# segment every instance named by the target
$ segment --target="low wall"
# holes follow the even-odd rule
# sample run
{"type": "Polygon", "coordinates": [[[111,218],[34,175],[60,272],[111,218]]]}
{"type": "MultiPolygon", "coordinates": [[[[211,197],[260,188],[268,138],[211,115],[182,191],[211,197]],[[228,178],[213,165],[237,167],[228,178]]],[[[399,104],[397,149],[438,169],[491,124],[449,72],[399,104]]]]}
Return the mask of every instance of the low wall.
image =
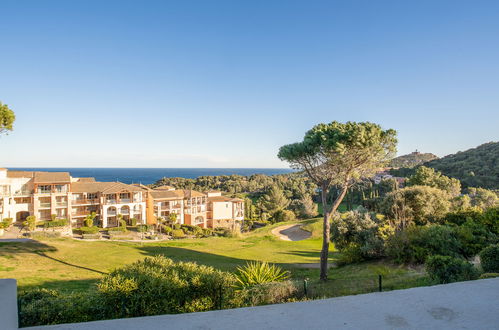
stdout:
{"type": "Polygon", "coordinates": [[[4,330],[11,330],[18,329],[18,321],[17,298],[17,284],[15,279],[0,279],[0,329],[4,330]]]}

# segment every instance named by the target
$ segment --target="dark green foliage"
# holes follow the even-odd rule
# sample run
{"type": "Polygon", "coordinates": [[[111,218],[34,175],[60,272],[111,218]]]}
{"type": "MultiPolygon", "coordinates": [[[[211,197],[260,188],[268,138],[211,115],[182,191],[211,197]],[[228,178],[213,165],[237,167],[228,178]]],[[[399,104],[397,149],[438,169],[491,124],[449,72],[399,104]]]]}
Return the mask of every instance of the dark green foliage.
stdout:
{"type": "Polygon", "coordinates": [[[230,229],[226,228],[215,228],[213,232],[215,236],[224,237],[232,237],[233,235],[232,231],[230,229]]]}
{"type": "Polygon", "coordinates": [[[179,224],[174,224],[173,227],[174,230],[180,230],[181,229],[181,225],[179,224]]]}
{"type": "Polygon", "coordinates": [[[178,313],[205,311],[215,309],[220,301],[220,288],[224,288],[227,303],[232,299],[234,278],[230,273],[222,272],[210,267],[188,262],[175,262],[170,259],[159,256],[152,258],[148,258],[116,270],[104,277],[98,285],[98,289],[102,302],[102,308],[110,317],[117,318],[178,313]]]}
{"type": "Polygon", "coordinates": [[[437,171],[432,168],[421,166],[416,169],[414,174],[407,179],[406,184],[408,186],[427,186],[437,188],[447,192],[452,196],[458,196],[461,191],[461,185],[460,181],[454,178],[450,178],[437,171]]]}
{"type": "Polygon", "coordinates": [[[459,241],[458,236],[454,229],[448,226],[436,225],[428,227],[411,227],[392,236],[388,239],[386,251],[388,256],[398,263],[423,263],[429,255],[443,255],[456,257],[460,257],[462,253],[462,243],[459,241]]]}
{"type": "Polygon", "coordinates": [[[495,244],[497,245],[492,245],[484,249],[480,252],[481,265],[484,271],[484,272],[491,273],[499,273],[499,244],[495,244]]]}
{"type": "Polygon", "coordinates": [[[478,147],[454,154],[435,160],[425,163],[425,166],[434,168],[447,176],[459,179],[464,187],[480,187],[490,189],[499,189],[499,142],[489,142],[478,147]]]}
{"type": "Polygon", "coordinates": [[[363,260],[378,258],[384,256],[384,247],[385,227],[386,221],[376,217],[376,215],[365,212],[351,211],[340,215],[335,216],[331,225],[331,239],[335,246],[343,255],[341,262],[344,263],[357,262],[363,260]]]}
{"type": "Polygon", "coordinates": [[[431,153],[421,153],[416,151],[410,154],[399,156],[391,160],[389,164],[390,167],[407,168],[411,168],[424,163],[438,158],[437,156],[431,153]]]}
{"type": "Polygon", "coordinates": [[[184,234],[191,235],[202,236],[203,234],[203,228],[200,227],[195,225],[191,225],[183,224],[182,226],[181,224],[181,229],[186,233],[184,234]]]}
{"type": "Polygon", "coordinates": [[[497,206],[488,209],[484,211],[482,215],[479,219],[480,223],[486,227],[489,231],[497,235],[499,235],[499,206],[497,206]]]}
{"type": "Polygon", "coordinates": [[[489,245],[497,242],[497,236],[487,230],[484,226],[479,223],[475,222],[471,220],[467,220],[463,225],[453,228],[461,245],[461,255],[467,258],[470,258],[475,256],[483,249],[489,245]]]}
{"type": "Polygon", "coordinates": [[[205,237],[212,236],[213,234],[213,230],[210,228],[203,228],[202,230],[203,234],[205,237]]]}
{"type": "Polygon", "coordinates": [[[8,132],[13,130],[13,124],[15,120],[15,115],[14,113],[7,105],[0,102],[0,135],[8,132]]]}
{"type": "Polygon", "coordinates": [[[465,210],[458,211],[452,212],[450,212],[445,215],[443,219],[444,223],[449,224],[461,225],[468,221],[479,221],[482,215],[482,211],[477,209],[469,209],[465,210]]]}
{"type": "Polygon", "coordinates": [[[36,290],[22,292],[18,293],[19,321],[21,327],[66,323],[84,322],[106,318],[102,313],[98,299],[93,293],[83,293],[61,294],[57,291],[44,289],[34,289],[36,290]]]}
{"type": "Polygon", "coordinates": [[[468,262],[460,258],[451,257],[451,256],[434,255],[428,258],[425,265],[430,278],[440,284],[460,281],[473,280],[479,278],[479,272],[468,262]]]}
{"type": "Polygon", "coordinates": [[[162,232],[169,235],[170,233],[171,235],[172,230],[173,230],[171,226],[164,225],[160,225],[160,228],[161,232],[162,232]]]}

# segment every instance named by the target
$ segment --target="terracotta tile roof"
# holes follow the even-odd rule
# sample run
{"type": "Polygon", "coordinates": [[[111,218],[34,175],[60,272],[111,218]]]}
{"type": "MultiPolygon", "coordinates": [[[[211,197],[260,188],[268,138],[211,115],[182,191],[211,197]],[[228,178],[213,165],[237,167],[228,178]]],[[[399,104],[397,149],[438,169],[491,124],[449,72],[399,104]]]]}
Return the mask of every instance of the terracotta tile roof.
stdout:
{"type": "Polygon", "coordinates": [[[130,184],[132,185],[140,188],[145,191],[150,191],[154,190],[150,188],[149,187],[139,183],[132,183],[134,184],[130,184]]]}
{"type": "Polygon", "coordinates": [[[30,171],[7,171],[7,177],[10,178],[32,178],[34,174],[34,172],[30,171]]]}
{"type": "Polygon", "coordinates": [[[200,197],[206,197],[206,195],[200,192],[193,190],[180,190],[183,191],[184,195],[185,198],[200,197]]]}
{"type": "Polygon", "coordinates": [[[208,197],[208,201],[211,202],[243,202],[245,201],[239,198],[232,198],[224,196],[211,196],[213,197],[208,197]]]}
{"type": "Polygon", "coordinates": [[[82,178],[78,178],[76,182],[96,182],[95,178],[91,177],[84,177],[82,178]]]}
{"type": "Polygon", "coordinates": [[[34,172],[34,183],[68,183],[71,181],[69,172],[34,172]]]}
{"type": "Polygon", "coordinates": [[[140,192],[144,191],[140,188],[132,185],[128,185],[120,182],[74,182],[71,186],[71,191],[77,193],[81,193],[85,192],[94,193],[99,192],[108,194],[111,193],[117,193],[126,191],[131,192],[140,192]]]}
{"type": "Polygon", "coordinates": [[[167,185],[164,185],[154,188],[154,190],[175,190],[175,188],[171,186],[167,185]]]}
{"type": "Polygon", "coordinates": [[[169,191],[170,190],[158,191],[154,190],[149,192],[154,199],[182,199],[184,198],[184,194],[181,190],[177,190],[169,191]]]}

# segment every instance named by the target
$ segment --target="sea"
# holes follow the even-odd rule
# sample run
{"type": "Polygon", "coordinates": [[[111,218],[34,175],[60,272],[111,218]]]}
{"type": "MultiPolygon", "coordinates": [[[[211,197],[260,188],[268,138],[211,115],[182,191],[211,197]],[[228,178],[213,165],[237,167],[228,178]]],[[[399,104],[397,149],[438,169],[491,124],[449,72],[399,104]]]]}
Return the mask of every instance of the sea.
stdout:
{"type": "Polygon", "coordinates": [[[249,176],[255,174],[273,175],[290,173],[294,170],[283,168],[7,168],[10,170],[32,171],[69,172],[72,177],[94,177],[97,181],[110,182],[118,181],[129,184],[134,183],[151,184],[165,177],[196,178],[200,176],[234,175],[249,176]]]}

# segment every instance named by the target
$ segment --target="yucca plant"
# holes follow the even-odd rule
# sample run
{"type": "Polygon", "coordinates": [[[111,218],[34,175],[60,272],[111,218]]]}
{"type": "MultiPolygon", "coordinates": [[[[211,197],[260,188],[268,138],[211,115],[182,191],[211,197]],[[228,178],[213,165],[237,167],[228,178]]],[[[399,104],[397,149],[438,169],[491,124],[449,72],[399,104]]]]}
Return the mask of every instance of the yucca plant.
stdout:
{"type": "Polygon", "coordinates": [[[237,280],[236,286],[242,288],[264,283],[277,282],[283,281],[289,278],[290,276],[289,272],[284,270],[280,267],[270,264],[266,262],[257,262],[253,261],[248,263],[243,267],[237,267],[236,282],[237,280]]]}

